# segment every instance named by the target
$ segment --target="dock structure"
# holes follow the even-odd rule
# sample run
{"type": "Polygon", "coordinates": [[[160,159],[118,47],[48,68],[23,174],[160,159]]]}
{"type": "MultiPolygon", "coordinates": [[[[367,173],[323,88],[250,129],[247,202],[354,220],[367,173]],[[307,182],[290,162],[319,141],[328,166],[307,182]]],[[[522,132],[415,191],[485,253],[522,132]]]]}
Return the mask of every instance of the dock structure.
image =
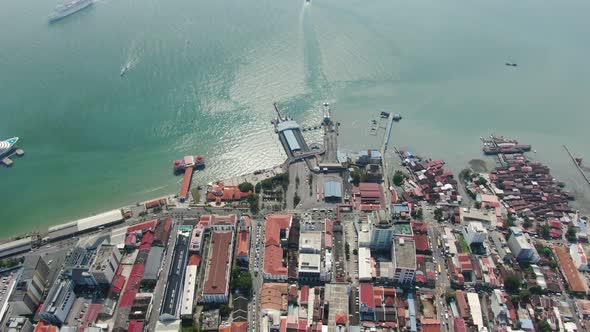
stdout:
{"type": "MultiPolygon", "coordinates": [[[[388,202],[391,201],[391,196],[390,198],[391,193],[389,189],[390,185],[390,178],[387,166],[387,160],[386,155],[395,118],[389,115],[388,119],[388,123],[386,131],[383,139],[383,143],[381,149],[383,171],[383,175],[384,182],[383,189],[388,202]]],[[[394,146],[395,153],[399,153],[395,147],[394,146]]]]}
{"type": "Polygon", "coordinates": [[[190,184],[191,186],[193,172],[194,170],[193,166],[189,166],[191,167],[186,167],[185,170],[184,176],[179,195],[179,199],[183,202],[187,200],[189,196],[190,184]]]}
{"type": "Polygon", "coordinates": [[[566,145],[563,145],[564,148],[569,155],[572,160],[574,164],[585,180],[590,186],[590,180],[586,174],[583,170],[578,163],[576,159],[569,149],[566,145]]]}

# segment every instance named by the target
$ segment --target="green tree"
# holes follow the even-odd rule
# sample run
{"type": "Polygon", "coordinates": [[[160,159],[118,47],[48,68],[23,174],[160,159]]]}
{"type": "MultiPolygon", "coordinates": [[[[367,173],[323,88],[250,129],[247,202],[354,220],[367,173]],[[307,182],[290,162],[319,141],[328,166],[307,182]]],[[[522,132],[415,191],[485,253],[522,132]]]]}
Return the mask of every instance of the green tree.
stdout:
{"type": "Polygon", "coordinates": [[[525,302],[523,303],[529,302],[531,293],[529,289],[524,288],[520,290],[519,295],[521,302],[525,302]]]}
{"type": "Polygon", "coordinates": [[[345,254],[347,261],[350,257],[350,246],[348,242],[346,242],[345,245],[345,254]]]}
{"type": "Polygon", "coordinates": [[[504,286],[506,290],[507,291],[512,294],[517,294],[521,284],[521,280],[520,279],[517,275],[513,274],[508,274],[504,279],[504,286]]]}
{"type": "Polygon", "coordinates": [[[543,320],[539,320],[538,319],[537,324],[538,331],[543,332],[551,332],[553,331],[551,327],[547,321],[543,320]]]}
{"type": "Polygon", "coordinates": [[[523,227],[525,228],[529,228],[533,226],[532,220],[531,222],[529,219],[526,219],[523,223],[523,227]]]}
{"type": "Polygon", "coordinates": [[[353,255],[356,255],[354,256],[358,255],[358,250],[357,249],[353,249],[353,255]]]}
{"type": "Polygon", "coordinates": [[[459,177],[467,181],[472,181],[472,171],[469,169],[464,169],[459,173],[459,177]]]}
{"type": "Polygon", "coordinates": [[[442,222],[443,218],[443,210],[440,208],[436,208],[434,211],[434,217],[438,222],[442,222]]]}
{"type": "Polygon", "coordinates": [[[538,228],[538,231],[542,238],[548,239],[550,235],[549,228],[547,225],[543,225],[538,228]]]}
{"type": "Polygon", "coordinates": [[[358,186],[360,182],[360,172],[357,170],[359,169],[356,169],[350,172],[351,182],[356,186],[358,186]]]}
{"type": "Polygon", "coordinates": [[[242,192],[253,192],[254,190],[254,185],[248,182],[244,182],[238,185],[239,189],[242,192]]]}
{"type": "Polygon", "coordinates": [[[548,246],[544,246],[541,250],[541,254],[547,257],[551,257],[552,256],[552,252],[550,248],[548,246]]]}
{"type": "Polygon", "coordinates": [[[396,170],[393,176],[392,181],[396,186],[401,186],[404,182],[406,177],[402,171],[398,170],[396,170]]]}
{"type": "Polygon", "coordinates": [[[299,203],[300,203],[301,199],[296,192],[293,198],[293,203],[295,208],[299,203]]]}
{"type": "Polygon", "coordinates": [[[449,304],[456,299],[456,295],[454,291],[450,291],[445,293],[445,299],[448,304],[449,304]]]}
{"type": "Polygon", "coordinates": [[[259,210],[258,204],[259,200],[259,195],[255,193],[252,193],[246,197],[246,201],[248,202],[250,209],[251,213],[255,215],[258,214],[259,210]]]}
{"type": "Polygon", "coordinates": [[[570,242],[574,242],[577,240],[576,231],[574,227],[570,226],[569,225],[566,233],[566,237],[570,242]]]}
{"type": "Polygon", "coordinates": [[[480,176],[475,182],[478,186],[481,185],[485,185],[483,186],[487,185],[487,180],[484,178],[480,176]]]}
{"type": "Polygon", "coordinates": [[[480,209],[482,204],[480,201],[476,201],[474,202],[474,206],[476,209],[480,209]]]}

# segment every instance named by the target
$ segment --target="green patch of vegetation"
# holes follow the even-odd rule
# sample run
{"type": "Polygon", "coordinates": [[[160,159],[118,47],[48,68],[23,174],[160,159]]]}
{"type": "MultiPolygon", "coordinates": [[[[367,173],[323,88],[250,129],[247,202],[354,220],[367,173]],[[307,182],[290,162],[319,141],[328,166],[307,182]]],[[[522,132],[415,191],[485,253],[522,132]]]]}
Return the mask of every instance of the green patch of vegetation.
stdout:
{"type": "Polygon", "coordinates": [[[473,179],[473,174],[471,170],[469,169],[463,169],[459,174],[459,178],[464,180],[465,181],[471,182],[473,179]]]}
{"type": "Polygon", "coordinates": [[[484,186],[488,184],[486,183],[488,183],[486,179],[480,176],[476,181],[475,179],[475,183],[479,186],[482,185],[484,186]]]}
{"type": "Polygon", "coordinates": [[[411,217],[414,219],[423,219],[423,212],[422,208],[418,208],[416,209],[412,209],[411,213],[411,217]]]}
{"type": "Polygon", "coordinates": [[[254,190],[254,185],[248,182],[244,182],[240,184],[239,185],[238,187],[241,192],[253,192],[254,190]]]}
{"type": "Polygon", "coordinates": [[[548,225],[543,225],[538,228],[538,232],[541,237],[545,239],[549,239],[550,238],[550,234],[549,227],[548,225]]]}
{"type": "Polygon", "coordinates": [[[0,260],[0,268],[10,268],[16,266],[24,261],[24,257],[20,257],[22,258],[5,258],[0,260]]]}
{"type": "Polygon", "coordinates": [[[529,219],[525,220],[523,223],[523,227],[525,228],[529,228],[533,226],[532,220],[531,222],[529,219]]]}
{"type": "Polygon", "coordinates": [[[258,183],[262,189],[268,190],[272,190],[279,186],[283,188],[285,192],[289,183],[289,177],[287,173],[280,173],[282,174],[278,174],[273,177],[269,178],[263,180],[258,183]]]}
{"type": "Polygon", "coordinates": [[[350,258],[350,246],[348,242],[346,242],[345,245],[345,255],[347,260],[351,259],[350,258]]]}
{"type": "Polygon", "coordinates": [[[575,228],[569,225],[566,234],[566,238],[571,242],[576,242],[577,239],[576,232],[575,228]]]}
{"type": "Polygon", "coordinates": [[[230,288],[234,293],[237,289],[249,299],[251,294],[252,288],[252,277],[249,271],[239,269],[238,267],[234,267],[232,272],[230,288]]]}
{"type": "Polygon", "coordinates": [[[480,209],[482,204],[480,201],[476,201],[474,202],[474,206],[476,209],[480,209]]]}
{"type": "Polygon", "coordinates": [[[459,234],[457,237],[459,243],[461,248],[464,253],[471,253],[471,249],[470,247],[467,243],[463,236],[464,235],[459,234]]]}
{"type": "Polygon", "coordinates": [[[536,323],[539,332],[551,332],[553,331],[551,327],[547,321],[543,320],[538,320],[536,323]]]}
{"type": "Polygon", "coordinates": [[[434,211],[434,217],[438,222],[442,222],[443,220],[443,210],[440,208],[436,208],[434,211]]]}
{"type": "Polygon", "coordinates": [[[449,304],[456,299],[456,295],[455,292],[451,291],[445,293],[445,299],[448,304],[449,304]]]}
{"type": "Polygon", "coordinates": [[[504,279],[504,286],[507,292],[511,294],[517,294],[521,285],[521,281],[519,277],[517,275],[513,274],[508,274],[504,279]]]}
{"type": "Polygon", "coordinates": [[[296,207],[300,203],[301,199],[298,195],[296,192],[293,198],[293,206],[296,207]]]}
{"type": "Polygon", "coordinates": [[[259,194],[253,193],[252,193],[246,197],[246,201],[248,202],[250,209],[251,213],[254,215],[258,214],[259,210],[258,204],[259,200],[259,194]]]}
{"type": "Polygon", "coordinates": [[[406,175],[400,170],[396,170],[393,176],[392,180],[393,184],[399,187],[399,186],[403,185],[404,182],[406,178],[406,175]]]}
{"type": "Polygon", "coordinates": [[[196,204],[200,202],[200,192],[198,188],[192,188],[191,191],[193,202],[194,203],[196,204]]]}

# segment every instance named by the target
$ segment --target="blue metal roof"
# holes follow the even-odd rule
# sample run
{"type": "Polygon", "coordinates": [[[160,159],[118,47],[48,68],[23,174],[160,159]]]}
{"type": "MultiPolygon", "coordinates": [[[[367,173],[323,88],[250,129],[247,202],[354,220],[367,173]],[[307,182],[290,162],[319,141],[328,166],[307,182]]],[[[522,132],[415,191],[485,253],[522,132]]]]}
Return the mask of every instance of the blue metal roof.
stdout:
{"type": "Polygon", "coordinates": [[[285,137],[290,150],[292,151],[301,150],[301,148],[292,130],[290,129],[283,131],[285,137]]]}
{"type": "Polygon", "coordinates": [[[324,184],[324,196],[327,197],[342,197],[342,188],[340,183],[336,181],[326,181],[324,184]]]}

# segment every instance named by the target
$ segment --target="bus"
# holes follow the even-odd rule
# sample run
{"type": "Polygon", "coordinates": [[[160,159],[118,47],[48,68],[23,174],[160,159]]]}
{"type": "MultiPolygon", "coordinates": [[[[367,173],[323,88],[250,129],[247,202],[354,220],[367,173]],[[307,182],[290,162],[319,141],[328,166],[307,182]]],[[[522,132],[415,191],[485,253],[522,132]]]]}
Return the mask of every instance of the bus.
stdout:
{"type": "Polygon", "coordinates": [[[441,264],[438,264],[438,271],[440,275],[442,273],[442,269],[441,264]]]}

